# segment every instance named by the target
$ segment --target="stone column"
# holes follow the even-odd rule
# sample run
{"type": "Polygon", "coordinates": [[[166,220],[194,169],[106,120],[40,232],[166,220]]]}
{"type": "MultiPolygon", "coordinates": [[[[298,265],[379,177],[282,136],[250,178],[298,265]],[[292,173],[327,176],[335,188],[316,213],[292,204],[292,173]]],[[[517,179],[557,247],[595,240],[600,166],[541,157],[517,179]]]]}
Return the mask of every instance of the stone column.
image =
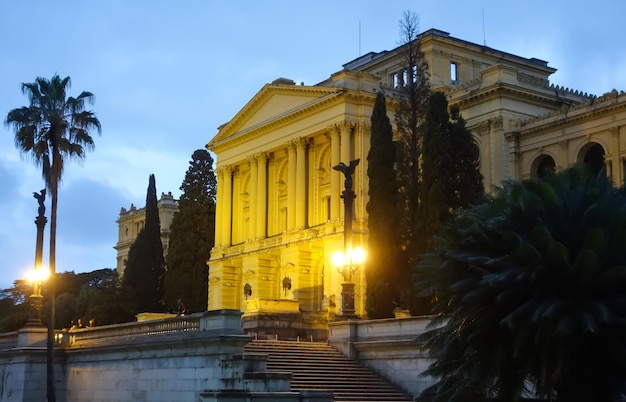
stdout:
{"type": "Polygon", "coordinates": [[[264,153],[260,153],[257,158],[258,168],[257,191],[256,229],[256,238],[261,239],[267,237],[267,162],[268,156],[264,153]]]}
{"type": "Polygon", "coordinates": [[[296,142],[296,180],[295,187],[296,199],[295,208],[296,206],[295,215],[295,229],[303,229],[306,225],[306,209],[307,204],[306,199],[307,190],[306,163],[306,149],[307,141],[303,138],[299,138],[296,142]]]}
{"type": "Polygon", "coordinates": [[[223,203],[221,225],[222,234],[221,238],[223,246],[231,246],[232,230],[232,183],[233,168],[229,166],[225,166],[223,170],[224,184],[224,190],[222,198],[223,203]]]}
{"type": "Polygon", "coordinates": [[[297,167],[296,158],[296,144],[292,141],[287,144],[288,150],[288,172],[287,195],[288,199],[287,212],[287,230],[289,231],[295,229],[296,211],[296,182],[297,178],[296,171],[297,167]]]}
{"type": "MultiPolygon", "coordinates": [[[[340,175],[334,174],[331,170],[330,175],[330,188],[331,192],[330,207],[330,220],[333,221],[340,219],[341,201],[340,197],[341,185],[340,175]]],[[[339,164],[340,160],[340,139],[339,132],[335,127],[329,128],[330,134],[331,145],[330,164],[330,168],[339,164]]]]}
{"type": "Polygon", "coordinates": [[[257,163],[258,155],[254,155],[250,157],[249,156],[248,160],[250,167],[249,192],[249,217],[248,238],[254,238],[256,234],[256,225],[257,203],[258,170],[257,163]]]}
{"type": "Polygon", "coordinates": [[[222,231],[223,219],[222,215],[223,213],[224,173],[224,169],[225,168],[221,167],[216,170],[217,187],[216,202],[215,227],[215,247],[218,247],[222,245],[222,231]]]}

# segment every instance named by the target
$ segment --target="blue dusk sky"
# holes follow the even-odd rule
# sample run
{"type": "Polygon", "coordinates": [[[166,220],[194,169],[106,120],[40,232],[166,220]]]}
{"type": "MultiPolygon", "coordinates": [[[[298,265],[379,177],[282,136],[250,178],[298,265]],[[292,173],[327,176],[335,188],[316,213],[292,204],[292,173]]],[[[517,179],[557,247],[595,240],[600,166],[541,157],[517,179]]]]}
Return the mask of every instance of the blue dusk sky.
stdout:
{"type": "MultiPolygon", "coordinates": [[[[21,93],[20,83],[33,82],[36,77],[71,76],[72,84],[69,94],[75,96],[84,90],[94,93],[96,102],[91,107],[102,123],[102,136],[94,133],[96,146],[83,162],[68,162],[59,193],[57,245],[57,271],[83,272],[116,266],[117,220],[121,207],[144,206],[149,174],[155,174],[158,194],[171,191],[176,198],[191,156],[217,133],[217,127],[231,119],[263,85],[281,76],[314,86],[361,54],[393,49],[399,44],[399,21],[406,9],[419,15],[420,31],[435,28],[449,32],[452,36],[524,57],[542,59],[558,70],[550,79],[554,84],[598,95],[615,89],[626,90],[626,40],[623,33],[626,4],[623,0],[487,1],[320,0],[312,1],[193,0],[175,1],[147,0],[96,0],[90,1],[6,0],[0,2],[0,113],[3,123],[9,110],[27,105],[29,99],[21,93]]],[[[34,265],[37,203],[31,194],[44,188],[40,170],[27,158],[21,157],[14,144],[14,132],[3,124],[0,132],[0,289],[8,287],[34,265]]],[[[44,263],[47,259],[49,234],[46,230],[44,263]]]]}

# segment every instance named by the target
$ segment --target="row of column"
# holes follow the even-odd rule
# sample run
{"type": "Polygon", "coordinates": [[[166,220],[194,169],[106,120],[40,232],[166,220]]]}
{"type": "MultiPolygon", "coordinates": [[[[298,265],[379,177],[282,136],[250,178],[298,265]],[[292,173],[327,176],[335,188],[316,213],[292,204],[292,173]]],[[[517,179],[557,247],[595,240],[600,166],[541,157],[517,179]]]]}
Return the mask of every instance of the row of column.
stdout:
{"type": "MultiPolygon", "coordinates": [[[[312,139],[302,138],[297,138],[286,143],[288,169],[287,176],[287,231],[305,229],[307,224],[309,184],[307,168],[307,147],[312,143],[312,139]]],[[[249,236],[258,239],[267,237],[268,225],[268,171],[270,164],[270,155],[265,152],[261,152],[248,157],[246,161],[250,167],[249,212],[249,236]]],[[[238,166],[225,165],[217,169],[216,230],[215,245],[226,247],[232,245],[233,208],[238,207],[233,205],[233,177],[240,171],[238,166]]],[[[330,158],[331,168],[341,161],[348,163],[352,158],[351,137],[354,125],[349,123],[342,123],[334,126],[330,129],[331,153],[330,158]]],[[[342,183],[340,175],[332,170],[330,178],[331,197],[330,202],[330,220],[340,219],[342,215],[341,200],[342,183]]]]}

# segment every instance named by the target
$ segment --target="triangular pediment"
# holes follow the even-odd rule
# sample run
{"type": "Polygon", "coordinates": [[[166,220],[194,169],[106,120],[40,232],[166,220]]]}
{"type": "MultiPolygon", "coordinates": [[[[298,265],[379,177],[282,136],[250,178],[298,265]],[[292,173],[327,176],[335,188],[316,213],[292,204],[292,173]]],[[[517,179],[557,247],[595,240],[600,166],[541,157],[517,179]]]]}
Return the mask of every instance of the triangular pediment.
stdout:
{"type": "Polygon", "coordinates": [[[298,112],[303,109],[312,107],[318,102],[322,102],[330,96],[342,92],[338,88],[314,86],[280,85],[267,84],[227,123],[220,127],[218,134],[209,142],[208,146],[227,141],[229,138],[263,125],[298,112]]]}

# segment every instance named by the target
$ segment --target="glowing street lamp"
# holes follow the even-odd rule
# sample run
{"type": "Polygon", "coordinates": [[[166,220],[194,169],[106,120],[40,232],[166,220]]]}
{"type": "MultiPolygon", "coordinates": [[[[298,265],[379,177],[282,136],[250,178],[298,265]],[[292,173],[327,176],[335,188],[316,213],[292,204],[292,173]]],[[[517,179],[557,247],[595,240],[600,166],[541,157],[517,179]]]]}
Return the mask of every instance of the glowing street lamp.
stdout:
{"type": "MultiPolygon", "coordinates": [[[[351,278],[355,254],[352,250],[352,224],[353,202],[356,197],[353,187],[353,182],[352,175],[360,160],[357,159],[350,161],[348,166],[342,162],[332,168],[335,170],[342,172],[345,178],[345,189],[342,193],[341,197],[344,201],[344,244],[343,273],[344,280],[342,284],[342,289],[341,316],[345,319],[356,318],[354,303],[354,293],[355,285],[351,278]]],[[[332,256],[334,259],[339,257],[332,256]]]]}
{"type": "Polygon", "coordinates": [[[351,274],[356,270],[357,266],[361,264],[365,261],[366,255],[365,250],[361,247],[356,247],[356,249],[348,250],[347,259],[345,253],[340,251],[336,251],[331,258],[332,263],[344,276],[344,280],[351,281],[351,274]],[[344,272],[347,268],[350,272],[344,272]]]}
{"type": "Polygon", "coordinates": [[[28,272],[26,278],[33,286],[33,291],[29,298],[30,302],[30,310],[29,319],[26,325],[29,326],[42,326],[41,313],[42,301],[43,297],[41,293],[42,283],[49,277],[49,269],[39,266],[32,269],[28,272]]]}

